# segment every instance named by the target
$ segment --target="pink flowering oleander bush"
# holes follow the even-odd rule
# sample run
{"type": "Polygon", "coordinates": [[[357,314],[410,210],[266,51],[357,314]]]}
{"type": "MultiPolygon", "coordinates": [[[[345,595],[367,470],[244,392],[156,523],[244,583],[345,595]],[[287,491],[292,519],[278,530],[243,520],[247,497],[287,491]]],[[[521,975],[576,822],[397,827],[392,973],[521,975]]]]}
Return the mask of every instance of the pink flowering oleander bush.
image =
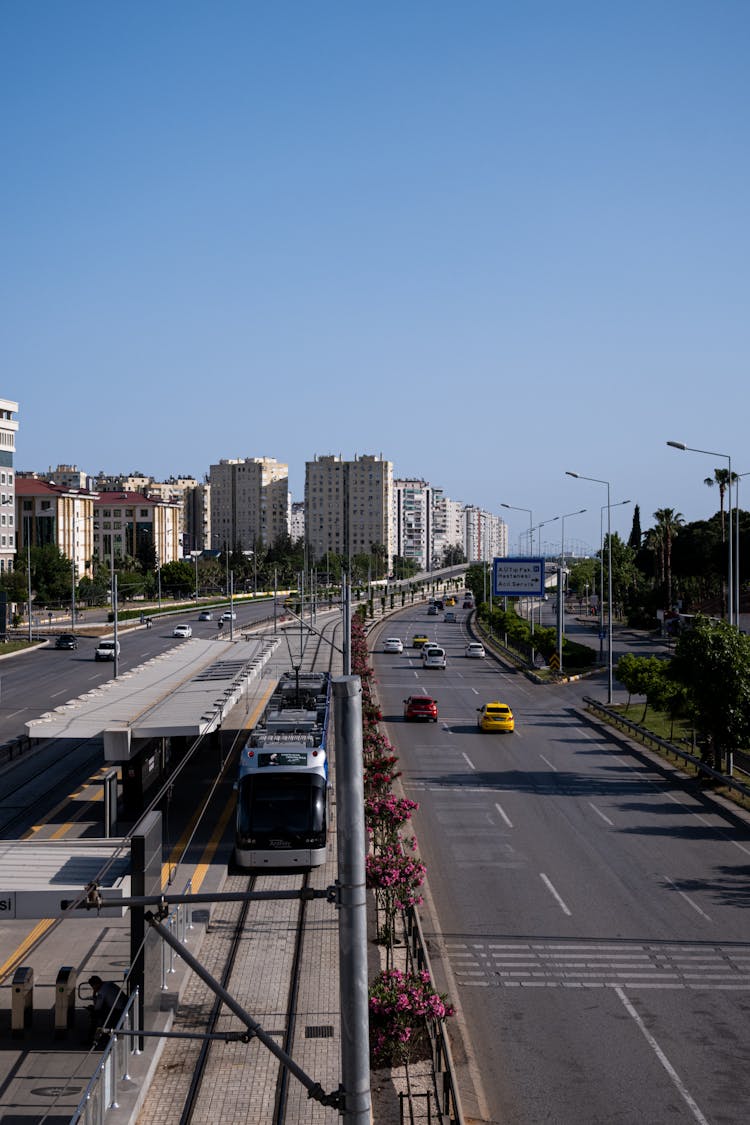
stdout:
{"type": "Polygon", "coordinates": [[[387,843],[396,841],[400,827],[410,819],[413,811],[419,808],[417,803],[407,798],[400,798],[391,792],[385,792],[367,796],[365,802],[365,820],[367,829],[370,834],[373,846],[376,851],[382,849],[387,843]]]}
{"type": "Polygon", "coordinates": [[[401,775],[401,771],[396,769],[397,757],[392,755],[366,758],[364,762],[364,788],[366,796],[374,796],[390,792],[393,781],[401,775]]]}
{"type": "Polygon", "coordinates": [[[410,906],[419,905],[423,901],[419,889],[425,880],[426,868],[421,861],[404,850],[404,845],[414,852],[417,846],[416,837],[403,841],[399,839],[382,845],[377,852],[370,853],[366,858],[366,886],[375,891],[376,901],[382,920],[378,930],[378,940],[392,949],[396,937],[396,914],[410,906]]]}
{"type": "Polygon", "coordinates": [[[397,969],[387,969],[380,972],[369,988],[369,1011],[371,1063],[374,1068],[400,1065],[428,1057],[430,1048],[428,1026],[454,1014],[454,1010],[445,997],[435,991],[427,972],[403,972],[397,969]]]}

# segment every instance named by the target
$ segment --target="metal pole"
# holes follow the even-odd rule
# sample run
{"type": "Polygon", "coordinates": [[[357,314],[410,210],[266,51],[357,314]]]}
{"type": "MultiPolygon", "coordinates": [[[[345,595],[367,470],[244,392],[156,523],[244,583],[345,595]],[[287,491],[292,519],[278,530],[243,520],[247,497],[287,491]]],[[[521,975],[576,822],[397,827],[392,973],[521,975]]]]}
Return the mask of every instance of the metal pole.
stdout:
{"type": "Polygon", "coordinates": [[[274,634],[278,633],[277,632],[277,568],[274,566],[274,634]]]}
{"type": "Polygon", "coordinates": [[[234,627],[233,594],[233,569],[229,575],[229,597],[230,619],[230,641],[233,641],[234,627]]]}
{"type": "Polygon", "coordinates": [[[341,1043],[341,1069],[344,1100],[342,1119],[348,1125],[370,1125],[370,1085],[368,1017],[367,936],[367,912],[365,874],[366,839],[364,819],[364,802],[362,730],[362,694],[360,677],[348,675],[333,680],[334,712],[337,753],[336,775],[338,874],[340,893],[339,923],[341,1043]]]}
{"type": "Polygon", "coordinates": [[[612,594],[613,588],[612,565],[611,507],[610,500],[610,485],[607,481],[608,538],[608,704],[612,705],[613,699],[613,613],[612,594]]]}
{"type": "Polygon", "coordinates": [[[604,619],[604,565],[603,561],[604,555],[603,524],[603,512],[605,506],[600,506],[600,575],[599,596],[600,600],[599,627],[599,653],[600,663],[603,659],[604,619]]]}
{"type": "Polygon", "coordinates": [[[343,662],[343,671],[345,676],[351,675],[351,588],[349,575],[348,571],[342,574],[343,630],[342,648],[343,662]]]}
{"type": "Polygon", "coordinates": [[[118,678],[119,667],[118,640],[118,611],[117,576],[114,572],[114,554],[113,556],[113,567],[112,584],[113,590],[112,594],[113,600],[113,621],[114,627],[113,631],[114,647],[114,679],[118,678]]]}
{"type": "Polygon", "coordinates": [[[28,640],[31,644],[33,637],[32,630],[32,595],[31,572],[31,544],[30,540],[31,524],[31,517],[29,517],[26,524],[28,530],[26,538],[27,564],[28,602],[28,607],[27,611],[28,617],[28,640]]]}

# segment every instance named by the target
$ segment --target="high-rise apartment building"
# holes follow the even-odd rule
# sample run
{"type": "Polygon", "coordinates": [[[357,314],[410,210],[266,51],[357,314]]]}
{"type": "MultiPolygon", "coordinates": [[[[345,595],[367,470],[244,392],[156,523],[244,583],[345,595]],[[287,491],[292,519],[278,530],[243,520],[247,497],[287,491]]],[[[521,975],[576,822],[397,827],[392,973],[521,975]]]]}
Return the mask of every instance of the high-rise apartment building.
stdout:
{"type": "Polygon", "coordinates": [[[18,403],[13,401],[0,398],[0,572],[12,570],[16,552],[15,497],[15,474],[14,467],[15,439],[18,428],[18,421],[14,416],[18,411],[18,403]]]}
{"type": "Polygon", "coordinates": [[[495,557],[507,557],[507,525],[502,517],[494,515],[475,506],[467,505],[464,509],[464,534],[465,554],[468,562],[490,561],[495,557]]]}
{"type": "Polygon", "coordinates": [[[434,490],[425,480],[396,479],[393,483],[394,509],[394,541],[393,554],[408,561],[415,563],[420,571],[427,571],[432,569],[433,552],[432,548],[433,540],[434,490]]]}
{"type": "Polygon", "coordinates": [[[347,462],[339,456],[328,455],[306,463],[305,496],[305,540],[312,559],[319,562],[329,551],[345,558],[381,551],[384,556],[384,567],[390,568],[394,552],[393,533],[393,463],[372,455],[363,455],[347,462]]]}
{"type": "Polygon", "coordinates": [[[101,562],[111,562],[113,555],[115,559],[137,558],[144,542],[153,544],[160,565],[179,560],[181,556],[179,526],[180,506],[141,493],[129,491],[99,492],[94,500],[94,550],[101,562]]]}
{"type": "Polygon", "coordinates": [[[271,458],[224,459],[210,467],[209,480],[211,495],[211,548],[220,550],[252,549],[256,542],[267,548],[281,535],[289,535],[288,465],[271,458]]]}

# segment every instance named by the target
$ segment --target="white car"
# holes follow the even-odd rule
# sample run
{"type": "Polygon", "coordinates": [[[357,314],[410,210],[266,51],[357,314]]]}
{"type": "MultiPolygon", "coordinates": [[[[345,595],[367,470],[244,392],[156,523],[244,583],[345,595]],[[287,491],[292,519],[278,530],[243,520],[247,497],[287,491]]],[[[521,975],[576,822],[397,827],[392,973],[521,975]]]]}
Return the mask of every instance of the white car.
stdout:
{"type": "Polygon", "coordinates": [[[422,647],[421,652],[423,663],[432,650],[440,649],[440,646],[435,642],[426,642],[422,647]]]}
{"type": "Polygon", "coordinates": [[[388,653],[403,653],[404,647],[402,640],[400,638],[392,637],[384,639],[383,646],[383,652],[388,653]]]}
{"type": "Polygon", "coordinates": [[[465,649],[465,654],[466,658],[484,659],[486,654],[484,647],[480,642],[470,642],[465,649]]]}
{"type": "Polygon", "coordinates": [[[432,646],[424,660],[424,669],[435,668],[445,670],[446,666],[446,661],[445,650],[437,646],[432,646]]]}
{"type": "Polygon", "coordinates": [[[114,661],[120,654],[120,642],[113,639],[101,639],[95,650],[95,661],[114,661]]]}
{"type": "Polygon", "coordinates": [[[177,624],[173,630],[173,637],[188,638],[192,636],[192,627],[188,624],[177,624]]]}
{"type": "Polygon", "coordinates": [[[198,620],[201,621],[213,621],[213,613],[209,610],[204,610],[199,613],[198,620]]]}
{"type": "Polygon", "coordinates": [[[236,620],[237,616],[236,611],[224,611],[221,615],[219,619],[219,623],[222,624],[231,620],[236,620]]]}

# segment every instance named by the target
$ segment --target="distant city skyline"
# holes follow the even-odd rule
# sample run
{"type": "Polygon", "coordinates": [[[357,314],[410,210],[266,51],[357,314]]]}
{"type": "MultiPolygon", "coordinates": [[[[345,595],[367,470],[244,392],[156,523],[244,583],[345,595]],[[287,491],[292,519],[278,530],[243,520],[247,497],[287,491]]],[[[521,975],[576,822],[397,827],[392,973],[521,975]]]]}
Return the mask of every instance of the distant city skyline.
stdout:
{"type": "MultiPolygon", "coordinates": [[[[456,498],[499,514],[502,502],[532,510],[536,522],[586,507],[574,535],[596,546],[605,486],[566,477],[566,469],[610,482],[612,498],[639,504],[644,532],[659,508],[672,507],[690,521],[713,516],[719,497],[702,483],[725,459],[666,448],[668,439],[730,457],[736,472],[750,471],[746,421],[750,239],[747,221],[750,5],[685,3],[499,2],[355,5],[240,5],[234,2],[107,5],[41,3],[2,7],[5,174],[0,185],[3,392],[21,403],[16,463],[24,469],[77,461],[92,470],[203,474],[224,456],[270,456],[289,464],[292,496],[303,497],[305,461],[332,453],[384,453],[404,478],[423,476],[456,498]]],[[[510,543],[528,526],[523,513],[509,511],[510,543]]],[[[616,529],[628,534],[633,508],[617,511],[616,529]]]]}

